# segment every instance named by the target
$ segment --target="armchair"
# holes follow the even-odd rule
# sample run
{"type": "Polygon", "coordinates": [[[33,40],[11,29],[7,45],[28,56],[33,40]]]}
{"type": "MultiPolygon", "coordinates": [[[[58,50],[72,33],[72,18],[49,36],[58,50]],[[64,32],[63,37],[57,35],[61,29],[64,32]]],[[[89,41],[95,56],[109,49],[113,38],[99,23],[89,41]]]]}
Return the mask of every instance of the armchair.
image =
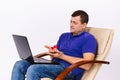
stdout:
{"type": "MultiPolygon", "coordinates": [[[[64,77],[72,70],[78,67],[78,66],[90,63],[93,63],[92,67],[84,73],[81,80],[94,80],[94,79],[102,64],[107,64],[111,63],[108,61],[104,61],[110,49],[112,42],[114,31],[113,29],[101,28],[87,27],[86,30],[87,31],[95,36],[96,39],[98,44],[97,55],[95,59],[95,60],[88,61],[84,61],[78,62],[74,64],[73,64],[67,68],[58,75],[55,80],[64,80],[64,77]]],[[[47,78],[42,78],[44,79],[40,79],[43,80],[51,80],[47,78]]],[[[41,54],[42,57],[44,54],[41,54]]]]}

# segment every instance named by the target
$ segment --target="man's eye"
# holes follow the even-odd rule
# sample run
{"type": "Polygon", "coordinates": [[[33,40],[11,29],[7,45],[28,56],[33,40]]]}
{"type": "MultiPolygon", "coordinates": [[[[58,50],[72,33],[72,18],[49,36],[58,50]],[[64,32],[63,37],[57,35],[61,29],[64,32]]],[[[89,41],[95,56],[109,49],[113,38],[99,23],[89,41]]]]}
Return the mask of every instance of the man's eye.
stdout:
{"type": "Polygon", "coordinates": [[[78,23],[74,22],[72,22],[76,25],[78,23]]]}

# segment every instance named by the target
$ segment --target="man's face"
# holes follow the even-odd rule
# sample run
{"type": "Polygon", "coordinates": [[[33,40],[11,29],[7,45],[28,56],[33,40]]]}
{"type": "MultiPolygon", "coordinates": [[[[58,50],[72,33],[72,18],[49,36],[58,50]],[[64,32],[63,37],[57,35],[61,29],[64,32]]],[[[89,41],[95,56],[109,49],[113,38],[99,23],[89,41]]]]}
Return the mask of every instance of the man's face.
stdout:
{"type": "Polygon", "coordinates": [[[83,23],[82,25],[81,21],[81,17],[79,16],[75,16],[77,17],[71,17],[70,26],[70,30],[73,34],[74,35],[78,34],[83,31],[83,30],[86,26],[86,23],[83,23]]]}

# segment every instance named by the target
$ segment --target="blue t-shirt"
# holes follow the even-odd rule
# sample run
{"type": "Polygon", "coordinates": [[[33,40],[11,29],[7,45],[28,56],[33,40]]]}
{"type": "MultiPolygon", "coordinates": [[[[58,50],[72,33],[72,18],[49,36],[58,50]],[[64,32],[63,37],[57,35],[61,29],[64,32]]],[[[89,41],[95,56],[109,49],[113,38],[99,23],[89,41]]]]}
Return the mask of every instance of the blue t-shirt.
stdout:
{"type": "MultiPolygon", "coordinates": [[[[57,44],[58,50],[62,51],[65,55],[73,56],[76,57],[83,58],[83,54],[87,52],[93,52],[91,53],[96,54],[97,43],[96,40],[93,35],[85,31],[84,31],[78,35],[73,36],[72,33],[68,32],[69,33],[63,33],[60,37],[57,44]]],[[[72,74],[76,75],[77,79],[75,80],[80,80],[80,78],[81,78],[84,71],[83,69],[79,68],[78,68],[74,70],[73,69],[72,74]]],[[[59,63],[64,65],[66,67],[71,66],[69,65],[72,65],[67,62],[60,59],[55,58],[55,59],[52,60],[58,62],[59,62],[59,63]]]]}

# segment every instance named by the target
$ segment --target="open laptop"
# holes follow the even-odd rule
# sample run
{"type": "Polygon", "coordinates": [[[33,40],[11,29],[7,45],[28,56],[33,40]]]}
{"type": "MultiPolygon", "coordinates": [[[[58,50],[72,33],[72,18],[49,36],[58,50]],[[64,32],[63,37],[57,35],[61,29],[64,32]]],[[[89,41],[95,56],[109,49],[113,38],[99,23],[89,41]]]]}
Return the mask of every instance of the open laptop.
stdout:
{"type": "Polygon", "coordinates": [[[15,43],[17,50],[19,54],[20,58],[26,60],[31,63],[49,63],[47,64],[51,63],[50,64],[52,63],[51,60],[47,60],[43,58],[37,58],[33,57],[29,44],[26,36],[24,36],[13,34],[12,37],[13,35],[13,39],[15,43]]]}

